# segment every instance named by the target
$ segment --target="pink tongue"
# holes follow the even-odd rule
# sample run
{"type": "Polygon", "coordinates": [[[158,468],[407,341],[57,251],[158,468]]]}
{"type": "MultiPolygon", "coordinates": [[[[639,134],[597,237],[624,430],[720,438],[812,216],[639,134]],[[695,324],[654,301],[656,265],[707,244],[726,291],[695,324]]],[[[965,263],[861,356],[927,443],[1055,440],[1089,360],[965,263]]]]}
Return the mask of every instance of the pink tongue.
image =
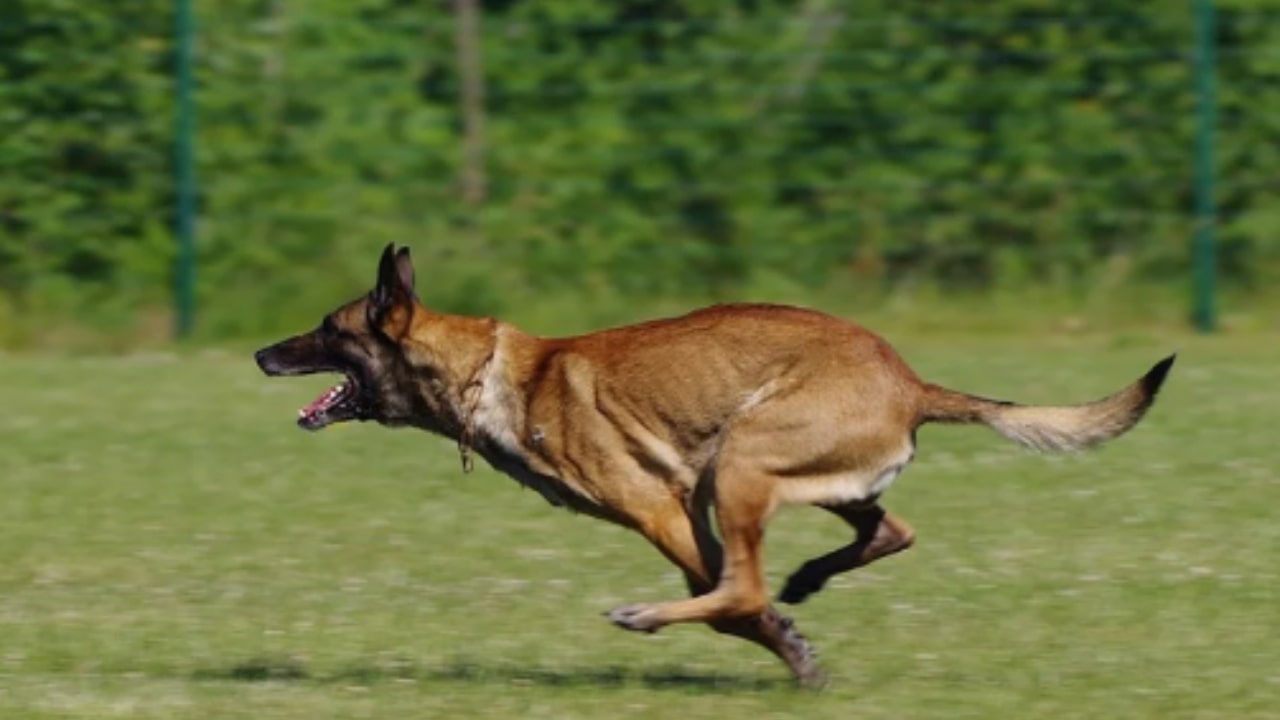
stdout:
{"type": "Polygon", "coordinates": [[[342,385],[337,385],[327,390],[306,406],[299,411],[299,416],[312,416],[325,409],[331,404],[332,400],[340,394],[342,385]]]}

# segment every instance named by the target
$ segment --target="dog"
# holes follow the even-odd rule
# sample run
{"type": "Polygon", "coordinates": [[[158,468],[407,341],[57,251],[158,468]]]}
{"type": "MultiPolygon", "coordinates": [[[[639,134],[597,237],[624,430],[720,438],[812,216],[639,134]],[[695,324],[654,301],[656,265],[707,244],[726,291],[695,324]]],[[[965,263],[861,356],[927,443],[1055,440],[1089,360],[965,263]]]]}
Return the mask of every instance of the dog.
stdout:
{"type": "Polygon", "coordinates": [[[259,350],[255,361],[269,377],[335,372],[345,379],[299,411],[297,424],[308,431],[351,420],[416,427],[457,441],[465,471],[475,454],[556,505],[637,531],[683,572],[691,596],[666,602],[622,605],[606,614],[619,628],[650,633],[673,623],[705,623],[718,632],[749,640],[779,656],[802,686],[824,682],[812,645],[768,599],[761,559],[764,526],[780,504],[811,504],[837,515],[853,529],[853,541],[802,565],[785,583],[778,600],[799,604],[834,576],[910,548],[916,534],[904,520],[883,508],[880,499],[915,455],[917,428],[930,422],[983,424],[1018,444],[1045,451],[1076,451],[1116,438],[1133,427],[1152,405],[1176,357],[1168,356],[1128,388],[1095,402],[1062,406],[1027,406],[953,391],[921,380],[884,340],[863,328],[812,310],[777,305],[733,304],[709,307],[684,315],[567,338],[539,338],[496,320],[436,313],[418,301],[409,249],[388,245],[381,256],[375,289],[326,315],[318,328],[259,350]]]}

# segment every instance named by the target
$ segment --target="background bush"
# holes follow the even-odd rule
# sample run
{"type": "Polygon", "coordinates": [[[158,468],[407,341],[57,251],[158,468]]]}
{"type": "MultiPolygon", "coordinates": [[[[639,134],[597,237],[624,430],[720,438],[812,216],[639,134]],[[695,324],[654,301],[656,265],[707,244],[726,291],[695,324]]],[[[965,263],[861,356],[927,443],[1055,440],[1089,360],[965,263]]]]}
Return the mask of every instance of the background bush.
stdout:
{"type": "MultiPolygon", "coordinates": [[[[724,2],[554,0],[483,3],[487,198],[476,208],[461,201],[459,85],[450,5],[433,0],[197,0],[200,333],[210,337],[275,332],[368,285],[374,254],[386,241],[409,243],[422,258],[424,295],[455,310],[494,313],[537,298],[737,297],[760,285],[970,289],[1048,285],[1077,295],[1114,284],[1184,285],[1188,276],[1194,118],[1191,5],[1184,0],[1049,2],[1044,0],[724,2]]],[[[0,11],[0,318],[16,343],[16,317],[78,318],[107,328],[129,328],[166,313],[172,264],[172,17],[170,0],[8,0],[0,11]]],[[[1280,275],[1280,210],[1275,202],[1280,138],[1280,13],[1263,0],[1220,3],[1220,237],[1225,281],[1241,291],[1259,290],[1280,275]]]]}

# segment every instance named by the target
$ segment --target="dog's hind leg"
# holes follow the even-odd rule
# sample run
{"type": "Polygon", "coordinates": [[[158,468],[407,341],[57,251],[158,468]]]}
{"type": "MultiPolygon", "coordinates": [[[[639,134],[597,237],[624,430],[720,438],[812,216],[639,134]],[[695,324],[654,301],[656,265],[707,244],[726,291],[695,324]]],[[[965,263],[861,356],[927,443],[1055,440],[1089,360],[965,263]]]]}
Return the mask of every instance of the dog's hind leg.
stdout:
{"type": "MultiPolygon", "coordinates": [[[[697,596],[712,592],[720,572],[722,550],[718,541],[698,512],[690,514],[678,500],[649,519],[639,529],[672,562],[681,568],[691,594],[697,596]]],[[[748,640],[765,648],[785,662],[797,683],[806,687],[820,687],[826,680],[818,664],[816,651],[796,628],[792,620],[770,605],[757,616],[723,618],[710,621],[709,626],[716,632],[748,640]]]]}
{"type": "Polygon", "coordinates": [[[799,603],[822,588],[832,576],[866,565],[878,559],[907,549],[914,543],[915,533],[906,522],[875,504],[819,505],[835,514],[854,528],[856,535],[854,542],[820,557],[808,561],[790,576],[778,599],[791,604],[799,603]]]}

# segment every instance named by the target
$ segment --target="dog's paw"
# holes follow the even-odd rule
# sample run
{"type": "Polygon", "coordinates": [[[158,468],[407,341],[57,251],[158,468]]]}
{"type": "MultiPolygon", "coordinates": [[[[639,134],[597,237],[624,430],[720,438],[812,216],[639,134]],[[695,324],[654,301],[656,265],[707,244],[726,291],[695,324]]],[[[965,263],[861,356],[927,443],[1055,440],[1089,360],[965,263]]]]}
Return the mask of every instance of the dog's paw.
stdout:
{"type": "Polygon", "coordinates": [[[770,608],[763,617],[764,622],[772,628],[772,632],[780,634],[781,643],[781,655],[791,670],[797,685],[809,689],[823,689],[826,685],[827,679],[819,664],[817,650],[798,629],[791,618],[778,612],[776,609],[770,608]]]}
{"type": "Polygon", "coordinates": [[[827,683],[827,677],[820,667],[817,649],[789,622],[789,618],[783,617],[784,636],[787,646],[786,659],[793,672],[797,684],[808,689],[823,689],[827,683]]]}
{"type": "Polygon", "coordinates": [[[824,690],[829,686],[829,678],[825,673],[818,665],[816,661],[808,661],[803,669],[795,673],[794,680],[797,686],[807,690],[819,691],[824,690]]]}
{"type": "Polygon", "coordinates": [[[654,633],[664,625],[659,620],[654,606],[646,604],[633,604],[616,608],[606,613],[606,617],[614,624],[624,629],[637,632],[654,633]]]}

